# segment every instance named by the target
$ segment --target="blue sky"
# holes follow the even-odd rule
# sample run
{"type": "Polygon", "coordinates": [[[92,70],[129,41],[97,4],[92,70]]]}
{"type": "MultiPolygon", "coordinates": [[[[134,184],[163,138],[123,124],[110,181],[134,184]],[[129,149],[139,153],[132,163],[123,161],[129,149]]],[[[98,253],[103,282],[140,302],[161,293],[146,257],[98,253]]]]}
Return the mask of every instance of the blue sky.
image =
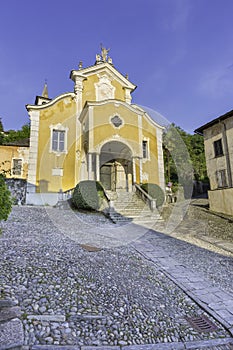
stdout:
{"type": "Polygon", "coordinates": [[[47,79],[50,98],[69,91],[73,91],[73,83],[69,78],[70,71],[77,68],[79,61],[83,61],[84,67],[95,63],[95,54],[100,52],[100,43],[111,49],[109,53],[113,60],[114,66],[123,74],[129,73],[129,79],[138,86],[133,95],[133,102],[156,110],[169,120],[189,132],[233,108],[233,0],[120,0],[116,1],[104,0],[96,1],[64,0],[9,0],[5,1],[1,0],[0,16],[0,115],[5,129],[17,129],[29,121],[25,105],[34,103],[35,95],[41,95],[45,79],[47,79]]]}

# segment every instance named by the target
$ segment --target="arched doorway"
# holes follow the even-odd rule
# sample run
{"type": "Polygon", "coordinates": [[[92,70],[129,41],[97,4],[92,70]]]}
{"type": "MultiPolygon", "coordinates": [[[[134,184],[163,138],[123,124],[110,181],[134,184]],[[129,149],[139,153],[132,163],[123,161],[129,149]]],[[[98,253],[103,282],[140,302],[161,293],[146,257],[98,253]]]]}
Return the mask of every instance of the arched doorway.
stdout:
{"type": "Polygon", "coordinates": [[[100,155],[100,180],[103,185],[107,190],[116,191],[122,189],[128,191],[132,191],[132,153],[130,149],[127,145],[122,142],[116,141],[110,141],[103,145],[100,155]]]}

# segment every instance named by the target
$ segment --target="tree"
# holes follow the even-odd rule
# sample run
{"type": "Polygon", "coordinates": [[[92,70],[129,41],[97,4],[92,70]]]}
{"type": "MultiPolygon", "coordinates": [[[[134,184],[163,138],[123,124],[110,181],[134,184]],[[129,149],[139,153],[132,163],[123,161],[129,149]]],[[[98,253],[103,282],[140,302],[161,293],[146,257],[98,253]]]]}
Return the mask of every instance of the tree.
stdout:
{"type": "Polygon", "coordinates": [[[4,131],[2,121],[0,117],[0,146],[3,142],[4,136],[4,131]]]}
{"type": "Polygon", "coordinates": [[[2,118],[0,118],[0,133],[4,131],[2,122],[2,118]]]}
{"type": "Polygon", "coordinates": [[[202,136],[196,134],[192,135],[186,132],[178,126],[171,124],[164,134],[164,141],[163,145],[164,149],[164,156],[165,178],[167,182],[179,183],[186,187],[189,182],[190,189],[193,179],[200,180],[207,180],[207,174],[204,149],[204,141],[202,136]]]}
{"type": "Polygon", "coordinates": [[[7,188],[6,184],[5,183],[4,177],[1,173],[0,175],[0,221],[3,220],[7,220],[8,217],[11,211],[12,205],[11,196],[10,192],[7,188]]]}
{"type": "Polygon", "coordinates": [[[30,136],[30,124],[24,124],[20,130],[10,130],[6,133],[4,135],[3,143],[6,144],[8,144],[12,142],[20,140],[29,138],[30,136]]]}

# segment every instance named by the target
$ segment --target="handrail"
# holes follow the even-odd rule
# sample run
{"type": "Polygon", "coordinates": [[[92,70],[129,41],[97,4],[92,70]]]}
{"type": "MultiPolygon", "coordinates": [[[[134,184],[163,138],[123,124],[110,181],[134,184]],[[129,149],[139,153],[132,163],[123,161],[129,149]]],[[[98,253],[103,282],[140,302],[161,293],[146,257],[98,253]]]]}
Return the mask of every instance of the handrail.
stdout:
{"type": "Polygon", "coordinates": [[[60,191],[58,193],[58,200],[61,201],[65,201],[71,198],[75,188],[76,187],[72,188],[63,192],[61,188],[60,191]]]}
{"type": "Polygon", "coordinates": [[[135,186],[136,193],[149,207],[151,211],[157,210],[156,209],[156,199],[153,198],[144,190],[137,184],[133,185],[135,186]]]}
{"type": "Polygon", "coordinates": [[[110,197],[107,193],[104,187],[103,188],[103,192],[106,199],[109,204],[111,201],[110,197]]]}
{"type": "MultiPolygon", "coordinates": [[[[58,193],[58,201],[66,201],[72,198],[72,196],[75,188],[76,187],[72,188],[63,192],[61,188],[59,192],[58,193]]],[[[113,203],[111,199],[103,187],[104,198],[105,197],[106,199],[109,207],[110,209],[113,205],[113,203]]]]}

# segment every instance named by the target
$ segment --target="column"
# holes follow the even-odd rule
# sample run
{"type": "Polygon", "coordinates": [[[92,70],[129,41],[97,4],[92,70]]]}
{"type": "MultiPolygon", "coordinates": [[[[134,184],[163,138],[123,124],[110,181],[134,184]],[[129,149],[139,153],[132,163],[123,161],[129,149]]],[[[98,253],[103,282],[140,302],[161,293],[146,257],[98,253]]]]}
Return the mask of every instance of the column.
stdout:
{"type": "Polygon", "coordinates": [[[100,181],[100,164],[99,159],[100,161],[100,156],[97,152],[96,155],[96,180],[99,181],[100,181]]]}
{"type": "Polygon", "coordinates": [[[135,184],[137,179],[136,178],[136,170],[135,157],[132,157],[132,161],[133,171],[133,183],[135,184]]]}
{"type": "Polygon", "coordinates": [[[140,185],[142,182],[142,158],[139,158],[139,167],[140,181],[140,185]]]}
{"type": "Polygon", "coordinates": [[[91,180],[92,178],[92,153],[88,153],[88,180],[91,180]]]}

